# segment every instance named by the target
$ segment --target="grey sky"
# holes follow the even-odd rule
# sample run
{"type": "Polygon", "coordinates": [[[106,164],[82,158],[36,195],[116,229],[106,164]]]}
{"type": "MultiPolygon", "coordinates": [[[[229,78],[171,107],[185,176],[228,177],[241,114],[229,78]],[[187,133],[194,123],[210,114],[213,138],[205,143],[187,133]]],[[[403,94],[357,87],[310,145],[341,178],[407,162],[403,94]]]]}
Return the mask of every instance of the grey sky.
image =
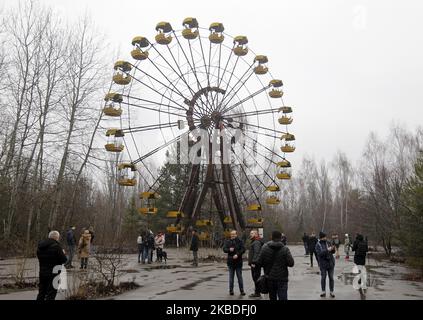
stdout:
{"type": "MultiPolygon", "coordinates": [[[[360,1],[333,0],[329,1],[267,1],[262,3],[255,1],[176,1],[164,0],[158,1],[44,0],[39,2],[54,6],[64,16],[74,17],[81,15],[87,10],[92,16],[96,24],[107,36],[127,56],[132,47],[130,43],[133,36],[144,35],[152,38],[155,33],[154,27],[158,21],[168,21],[179,28],[185,17],[192,16],[197,18],[201,26],[208,27],[211,22],[223,22],[227,33],[234,36],[241,34],[248,36],[250,49],[269,56],[269,66],[274,76],[284,81],[284,102],[294,108],[294,121],[292,131],[297,137],[297,151],[292,157],[295,166],[299,165],[299,159],[305,154],[330,160],[338,149],[344,150],[354,161],[360,156],[364,142],[371,130],[385,136],[392,121],[402,123],[413,129],[422,124],[423,115],[422,102],[423,46],[422,42],[423,18],[423,2],[382,0],[360,1]]],[[[6,7],[17,1],[13,0],[2,0],[6,7]]]]}

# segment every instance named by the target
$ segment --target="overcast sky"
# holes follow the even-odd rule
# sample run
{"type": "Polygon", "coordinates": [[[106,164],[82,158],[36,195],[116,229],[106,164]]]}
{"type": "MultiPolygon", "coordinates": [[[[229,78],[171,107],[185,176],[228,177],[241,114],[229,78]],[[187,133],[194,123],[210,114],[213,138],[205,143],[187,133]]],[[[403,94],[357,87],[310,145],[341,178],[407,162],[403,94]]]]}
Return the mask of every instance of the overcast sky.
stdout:
{"type": "MultiPolygon", "coordinates": [[[[208,27],[211,22],[223,22],[227,33],[234,36],[241,34],[248,36],[250,49],[269,56],[269,66],[274,76],[284,80],[284,102],[294,108],[294,122],[292,129],[297,139],[297,153],[293,156],[294,162],[306,154],[330,160],[339,148],[355,160],[359,158],[365,141],[371,129],[383,137],[394,120],[413,129],[422,124],[423,114],[422,102],[423,98],[422,80],[423,70],[423,1],[394,1],[390,0],[350,1],[343,0],[321,1],[311,0],[279,1],[186,1],[164,0],[157,1],[125,0],[114,1],[96,0],[42,0],[41,3],[51,5],[66,17],[74,18],[89,11],[99,29],[104,31],[110,41],[125,52],[132,49],[130,42],[133,36],[142,34],[153,39],[156,23],[165,20],[180,28],[183,19],[189,16],[196,17],[202,27],[208,27]]],[[[0,0],[6,7],[16,2],[15,0],[0,0]]]]}

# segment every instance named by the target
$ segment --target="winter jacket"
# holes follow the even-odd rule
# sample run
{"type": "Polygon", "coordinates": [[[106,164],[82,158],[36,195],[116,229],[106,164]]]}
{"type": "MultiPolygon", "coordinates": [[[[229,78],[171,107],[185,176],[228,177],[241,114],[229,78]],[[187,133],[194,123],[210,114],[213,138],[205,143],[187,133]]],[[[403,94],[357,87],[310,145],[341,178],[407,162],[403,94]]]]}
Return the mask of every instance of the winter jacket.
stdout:
{"type": "Polygon", "coordinates": [[[67,244],[69,247],[77,245],[76,244],[76,238],[73,230],[71,229],[69,230],[68,230],[66,234],[66,238],[67,244]]]}
{"type": "Polygon", "coordinates": [[[89,233],[83,233],[81,237],[80,238],[78,245],[78,253],[80,258],[88,258],[90,254],[91,238],[91,234],[89,233]]]}
{"type": "Polygon", "coordinates": [[[162,249],[164,248],[165,240],[164,235],[157,235],[155,238],[155,246],[156,248],[160,248],[162,249]]]}
{"type": "Polygon", "coordinates": [[[150,249],[154,249],[155,239],[153,235],[153,234],[150,233],[147,237],[147,248],[150,249]]]}
{"type": "Polygon", "coordinates": [[[260,238],[254,238],[254,240],[252,240],[248,254],[248,265],[254,264],[258,264],[257,263],[261,249],[263,245],[263,240],[260,238]]]}
{"type": "Polygon", "coordinates": [[[37,255],[39,262],[40,269],[39,273],[40,277],[43,276],[53,276],[53,269],[55,266],[64,264],[68,260],[62,249],[61,245],[56,240],[52,239],[47,239],[39,242],[37,251],[37,255]]]}
{"type": "Polygon", "coordinates": [[[308,244],[309,238],[309,236],[305,234],[302,238],[302,241],[307,244],[308,244]]]}
{"type": "Polygon", "coordinates": [[[315,248],[318,241],[317,237],[315,236],[310,236],[308,240],[308,246],[309,252],[315,252],[315,248]]]}
{"type": "Polygon", "coordinates": [[[288,267],[294,267],[294,260],[292,256],[288,247],[284,245],[281,241],[270,241],[265,244],[262,249],[259,256],[258,263],[259,266],[263,267],[265,273],[270,280],[275,280],[287,282],[288,280],[288,267]]]}
{"type": "Polygon", "coordinates": [[[227,265],[230,267],[242,267],[242,256],[245,251],[245,247],[243,242],[240,238],[236,238],[234,239],[230,239],[226,240],[223,247],[223,251],[228,254],[227,259],[227,265]],[[230,248],[234,248],[234,250],[230,252],[230,248]],[[234,257],[236,254],[238,258],[234,259],[234,257]]]}
{"type": "Polygon", "coordinates": [[[281,242],[286,246],[287,244],[287,237],[286,236],[282,236],[281,242]]]}
{"type": "Polygon", "coordinates": [[[197,234],[193,235],[191,240],[190,251],[198,251],[199,238],[197,234]]]}
{"type": "Polygon", "coordinates": [[[319,240],[317,244],[315,249],[319,264],[320,269],[328,270],[329,269],[333,269],[335,266],[335,260],[333,256],[335,252],[335,251],[334,247],[331,251],[328,251],[328,242],[325,240],[319,240]]]}
{"type": "Polygon", "coordinates": [[[356,252],[355,253],[354,258],[354,263],[357,265],[365,265],[366,256],[368,251],[368,247],[367,243],[360,234],[355,241],[353,245],[352,251],[356,252]]]}

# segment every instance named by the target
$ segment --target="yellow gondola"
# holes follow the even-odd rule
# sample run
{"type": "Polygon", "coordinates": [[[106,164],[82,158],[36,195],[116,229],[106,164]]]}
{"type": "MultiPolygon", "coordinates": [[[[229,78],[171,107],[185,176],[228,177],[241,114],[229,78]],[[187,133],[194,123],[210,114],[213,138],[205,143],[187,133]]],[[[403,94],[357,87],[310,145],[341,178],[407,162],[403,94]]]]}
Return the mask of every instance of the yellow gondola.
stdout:
{"type": "Polygon", "coordinates": [[[293,118],[292,117],[282,116],[282,117],[278,119],[278,122],[283,125],[288,125],[292,123],[293,122],[293,118]]]}
{"type": "Polygon", "coordinates": [[[119,152],[123,151],[124,147],[122,137],[123,139],[124,134],[122,130],[118,129],[108,129],[106,133],[106,137],[108,137],[108,140],[106,146],[105,144],[105,149],[110,152],[119,152]]]}
{"type": "Polygon", "coordinates": [[[196,222],[196,226],[198,227],[202,227],[213,226],[213,222],[211,220],[207,219],[203,219],[201,220],[197,220],[196,222]]]}
{"type": "Polygon", "coordinates": [[[177,225],[172,224],[166,227],[166,231],[170,233],[180,233],[184,231],[184,228],[180,225],[179,224],[177,225]]]}
{"type": "Polygon", "coordinates": [[[132,43],[132,44],[135,48],[131,51],[131,56],[136,60],[144,60],[148,58],[150,52],[142,50],[142,48],[147,48],[150,44],[149,42],[145,37],[139,36],[133,38],[132,43]]]}
{"type": "Polygon", "coordinates": [[[281,172],[276,175],[278,179],[284,180],[288,180],[291,179],[291,174],[287,172],[281,172]]]}
{"type": "Polygon", "coordinates": [[[295,141],[295,137],[294,135],[289,133],[284,133],[286,134],[282,134],[280,139],[282,140],[289,141],[295,141]]]}
{"type": "Polygon", "coordinates": [[[267,73],[268,72],[268,68],[264,65],[268,62],[268,60],[267,56],[263,55],[257,55],[254,60],[254,62],[258,62],[258,67],[257,65],[254,69],[254,73],[258,75],[262,75],[267,73]]]}
{"type": "Polygon", "coordinates": [[[261,211],[261,205],[259,204],[251,204],[253,205],[249,205],[247,208],[248,211],[261,211]]]}
{"type": "Polygon", "coordinates": [[[266,187],[266,191],[272,192],[276,192],[280,191],[280,189],[278,185],[273,185],[266,187]]]}
{"type": "Polygon", "coordinates": [[[196,19],[197,18],[195,18],[190,17],[185,19],[184,20],[182,25],[186,28],[182,31],[182,35],[185,39],[192,40],[198,37],[199,33],[198,28],[198,23],[196,19]],[[197,29],[195,30],[192,29],[197,29]]]}
{"type": "Polygon", "coordinates": [[[292,113],[292,108],[288,106],[284,106],[279,108],[279,112],[281,112],[285,114],[290,113],[292,113]]]}
{"type": "Polygon", "coordinates": [[[128,73],[132,70],[132,67],[130,63],[126,61],[120,60],[115,63],[114,68],[116,72],[113,76],[113,81],[117,84],[122,85],[126,85],[130,83],[131,81],[131,77],[128,73]]]}
{"type": "Polygon", "coordinates": [[[118,179],[118,184],[122,186],[135,186],[136,184],[136,179],[133,173],[137,170],[136,169],[135,165],[131,163],[122,163],[118,165],[119,176],[118,179]]]}
{"type": "Polygon", "coordinates": [[[231,231],[229,230],[225,230],[223,233],[225,238],[230,238],[230,235],[231,231]]]}
{"type": "Polygon", "coordinates": [[[158,208],[154,207],[143,207],[138,209],[139,213],[146,215],[149,214],[156,215],[158,211],[158,208]]]}
{"type": "Polygon", "coordinates": [[[296,148],[294,146],[287,144],[285,144],[285,145],[281,147],[281,151],[286,153],[290,153],[294,152],[296,148]]]}
{"type": "Polygon", "coordinates": [[[248,52],[248,48],[247,46],[248,40],[246,36],[236,36],[233,41],[234,45],[233,51],[236,56],[245,56],[248,52]]]}
{"type": "Polygon", "coordinates": [[[285,159],[279,162],[277,162],[277,166],[280,167],[285,168],[289,168],[291,167],[291,163],[287,160],[285,159]]]}
{"type": "Polygon", "coordinates": [[[232,218],[230,216],[226,216],[224,219],[224,223],[228,223],[226,224],[231,223],[232,223],[232,218]]]}
{"type": "Polygon", "coordinates": [[[212,23],[209,28],[210,32],[209,38],[210,42],[214,43],[215,44],[219,44],[223,42],[224,40],[224,34],[223,36],[224,27],[222,23],[212,23]]]}
{"type": "Polygon", "coordinates": [[[198,235],[199,240],[203,241],[210,240],[210,234],[207,232],[200,232],[198,235]]]}
{"type": "Polygon", "coordinates": [[[274,196],[271,196],[266,199],[266,203],[270,205],[275,205],[280,203],[280,199],[278,199],[278,198],[274,196]]]}
{"type": "Polygon", "coordinates": [[[283,96],[283,92],[279,89],[276,89],[282,87],[283,85],[282,81],[277,79],[274,79],[269,82],[269,86],[273,87],[271,91],[269,92],[269,96],[272,98],[280,98],[283,96]]]}
{"type": "Polygon", "coordinates": [[[262,225],[264,221],[264,219],[262,218],[249,218],[251,219],[247,219],[247,223],[251,225],[262,225]]]}
{"type": "Polygon", "coordinates": [[[156,31],[158,31],[158,33],[155,37],[156,42],[162,45],[166,45],[170,44],[172,40],[172,36],[168,35],[167,34],[173,31],[172,26],[167,22],[159,22],[156,26],[156,31]]]}
{"type": "Polygon", "coordinates": [[[179,211],[168,211],[166,217],[169,218],[183,218],[184,216],[183,212],[179,211]]]}
{"type": "Polygon", "coordinates": [[[123,98],[121,94],[111,92],[107,94],[106,95],[104,99],[108,104],[103,108],[103,113],[108,116],[115,117],[121,116],[122,112],[122,110],[120,104],[123,100],[123,98]]]}
{"type": "Polygon", "coordinates": [[[158,193],[154,192],[143,192],[141,193],[140,194],[140,198],[143,199],[156,199],[160,198],[160,195],[158,193]]]}

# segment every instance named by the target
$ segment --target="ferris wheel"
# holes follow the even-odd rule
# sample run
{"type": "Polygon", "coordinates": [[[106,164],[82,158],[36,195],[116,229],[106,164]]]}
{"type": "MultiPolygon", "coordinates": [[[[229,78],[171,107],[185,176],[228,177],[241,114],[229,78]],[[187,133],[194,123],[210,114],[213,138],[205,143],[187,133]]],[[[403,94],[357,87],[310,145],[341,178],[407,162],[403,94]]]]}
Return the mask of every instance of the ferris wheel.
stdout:
{"type": "MultiPolygon", "coordinates": [[[[189,162],[189,177],[187,185],[181,185],[185,192],[172,211],[166,213],[171,222],[167,229],[170,233],[181,233],[188,224],[206,228],[219,221],[224,230],[232,229],[241,230],[254,227],[262,227],[265,207],[278,205],[281,201],[278,195],[281,181],[291,178],[291,163],[286,159],[287,154],[295,151],[295,137],[288,129],[293,120],[291,116],[292,108],[283,104],[282,80],[273,78],[269,70],[267,56],[255,54],[248,46],[248,38],[244,36],[232,37],[225,33],[223,23],[212,23],[208,29],[201,28],[194,17],[183,19],[181,30],[175,30],[169,22],[159,22],[156,26],[157,33],[153,42],[143,36],[133,37],[131,59],[117,61],[114,65],[113,83],[109,92],[105,97],[104,118],[108,125],[106,151],[120,155],[125,154],[125,160],[118,164],[119,186],[136,187],[141,179],[146,182],[146,188],[139,193],[143,204],[139,211],[145,215],[156,215],[158,210],[155,203],[160,196],[160,182],[167,178],[152,173],[145,162],[174,144],[188,139],[188,151],[201,145],[214,143],[217,134],[220,152],[212,152],[212,148],[197,149],[196,155],[202,157],[202,162],[189,162]],[[226,146],[231,160],[225,162],[223,146],[226,146]],[[207,133],[205,137],[197,135],[199,130],[207,133]],[[211,209],[205,207],[206,201],[211,209]]],[[[199,235],[205,239],[209,237],[209,232],[203,232],[199,235]]]]}

